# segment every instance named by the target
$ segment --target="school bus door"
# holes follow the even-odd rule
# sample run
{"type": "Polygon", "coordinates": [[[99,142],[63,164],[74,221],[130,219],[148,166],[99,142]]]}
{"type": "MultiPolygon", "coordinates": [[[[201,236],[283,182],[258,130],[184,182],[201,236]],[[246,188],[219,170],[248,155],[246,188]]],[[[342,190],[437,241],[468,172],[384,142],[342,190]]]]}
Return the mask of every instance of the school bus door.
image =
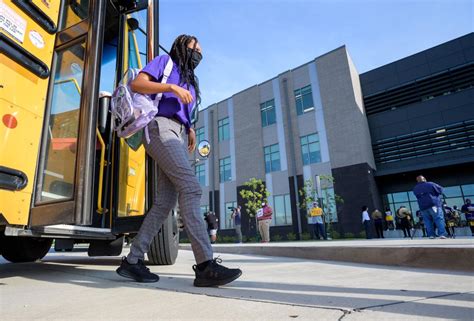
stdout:
{"type": "Polygon", "coordinates": [[[76,1],[63,1],[60,15],[61,19],[53,48],[53,56],[40,153],[39,155],[35,194],[29,222],[29,226],[39,226],[55,224],[70,224],[87,225],[91,224],[91,205],[94,198],[93,180],[95,157],[99,73],[101,54],[106,2],[99,0],[78,0],[76,1]]]}

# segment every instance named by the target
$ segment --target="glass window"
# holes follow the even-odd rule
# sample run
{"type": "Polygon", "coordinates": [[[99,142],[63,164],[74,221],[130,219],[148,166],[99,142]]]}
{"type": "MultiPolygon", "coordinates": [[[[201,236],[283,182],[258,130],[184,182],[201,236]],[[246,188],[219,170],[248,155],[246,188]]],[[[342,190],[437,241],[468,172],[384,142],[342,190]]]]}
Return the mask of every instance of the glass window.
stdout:
{"type": "Polygon", "coordinates": [[[230,229],[234,228],[234,223],[232,217],[231,219],[232,213],[232,209],[236,207],[237,206],[237,202],[235,201],[231,202],[226,202],[225,205],[225,214],[223,220],[221,220],[220,227],[222,229],[230,229]]]}
{"type": "Polygon", "coordinates": [[[76,164],[76,149],[77,145],[82,84],[84,61],[84,43],[78,43],[64,50],[57,52],[56,71],[52,80],[53,91],[51,96],[50,117],[48,127],[46,158],[44,163],[43,174],[43,179],[39,201],[44,202],[73,198],[76,164]]]}
{"type": "Polygon", "coordinates": [[[470,184],[466,185],[462,185],[462,191],[464,196],[470,196],[470,197],[474,196],[474,184],[470,184]]]}
{"type": "Polygon", "coordinates": [[[265,170],[267,173],[275,171],[280,171],[281,167],[280,168],[280,164],[279,145],[277,144],[276,144],[264,147],[265,170]]]}
{"type": "Polygon", "coordinates": [[[60,25],[62,30],[67,28],[80,22],[88,17],[89,5],[89,0],[67,0],[64,6],[64,13],[62,17],[62,20],[60,25]]]}
{"type": "Polygon", "coordinates": [[[461,197],[454,197],[452,198],[446,198],[445,200],[448,205],[449,206],[451,207],[455,205],[459,208],[459,211],[464,203],[464,199],[461,197]]]}
{"type": "Polygon", "coordinates": [[[394,193],[392,194],[394,202],[408,202],[408,196],[407,192],[400,192],[398,193],[394,193]]]}
{"type": "Polygon", "coordinates": [[[205,186],[205,166],[204,164],[200,164],[195,166],[195,174],[201,186],[205,186]]]}
{"type": "Polygon", "coordinates": [[[224,182],[232,180],[231,179],[231,161],[230,157],[228,157],[219,160],[219,170],[220,182],[224,182]]]}
{"type": "Polygon", "coordinates": [[[462,186],[449,186],[451,187],[447,187],[443,188],[443,193],[445,197],[457,197],[462,196],[461,187],[462,186]]]}
{"type": "Polygon", "coordinates": [[[199,127],[201,128],[196,129],[196,143],[199,144],[203,139],[204,141],[204,133],[205,135],[204,127],[199,127]]]}
{"type": "Polygon", "coordinates": [[[290,198],[289,193],[284,195],[274,196],[274,204],[273,208],[274,214],[273,221],[273,225],[292,225],[292,216],[290,198]]]}
{"type": "Polygon", "coordinates": [[[274,100],[273,99],[268,101],[261,104],[260,105],[261,111],[262,127],[265,127],[270,125],[276,123],[276,117],[274,100]]]}
{"type": "Polygon", "coordinates": [[[229,125],[229,118],[227,117],[218,121],[218,137],[219,141],[222,141],[227,140],[230,138],[229,125]]]}
{"type": "Polygon", "coordinates": [[[317,133],[316,133],[300,137],[303,164],[306,165],[313,163],[317,163],[321,162],[320,148],[319,137],[317,133]]]}
{"type": "Polygon", "coordinates": [[[413,192],[414,191],[410,191],[408,192],[409,200],[412,201],[417,201],[417,199],[413,192]]]}
{"type": "Polygon", "coordinates": [[[128,20],[136,20],[138,23],[138,28],[130,28],[131,24],[127,24],[129,32],[128,33],[128,46],[129,44],[128,64],[129,68],[136,68],[141,69],[146,65],[147,61],[147,36],[144,30],[148,29],[147,28],[147,10],[140,10],[129,15],[128,20]]]}
{"type": "Polygon", "coordinates": [[[308,85],[308,86],[298,89],[294,91],[295,95],[295,100],[297,112],[298,116],[306,112],[310,111],[314,109],[314,106],[312,94],[311,85],[308,85]]]}

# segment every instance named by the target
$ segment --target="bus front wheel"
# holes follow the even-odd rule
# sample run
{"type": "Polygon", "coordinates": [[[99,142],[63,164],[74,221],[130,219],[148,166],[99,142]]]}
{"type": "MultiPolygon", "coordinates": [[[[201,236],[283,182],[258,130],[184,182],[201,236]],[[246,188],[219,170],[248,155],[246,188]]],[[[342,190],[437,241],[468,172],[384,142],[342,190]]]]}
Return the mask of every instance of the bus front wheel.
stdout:
{"type": "Polygon", "coordinates": [[[53,239],[43,238],[15,237],[4,236],[1,239],[1,248],[2,256],[7,260],[13,263],[28,262],[33,262],[42,258],[47,254],[52,244],[53,239]]]}
{"type": "Polygon", "coordinates": [[[175,262],[178,254],[179,244],[179,233],[177,211],[172,211],[169,216],[165,221],[162,226],[159,232],[154,238],[151,245],[148,254],[147,252],[149,263],[153,265],[173,265],[175,262]]]}

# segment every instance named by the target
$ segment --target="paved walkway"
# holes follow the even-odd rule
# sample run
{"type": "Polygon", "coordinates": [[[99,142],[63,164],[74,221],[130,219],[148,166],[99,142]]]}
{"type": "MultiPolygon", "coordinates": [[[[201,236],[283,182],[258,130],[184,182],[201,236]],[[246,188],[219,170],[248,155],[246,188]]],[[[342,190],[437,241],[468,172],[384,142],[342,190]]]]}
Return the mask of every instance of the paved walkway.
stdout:
{"type": "Polygon", "coordinates": [[[49,253],[41,263],[11,264],[0,259],[0,312],[3,320],[220,320],[345,320],[474,320],[474,286],[472,274],[460,272],[427,269],[397,268],[370,265],[306,260],[302,259],[245,255],[220,254],[225,264],[242,268],[244,273],[242,277],[228,286],[220,288],[196,288],[192,286],[193,274],[191,267],[194,261],[191,251],[180,251],[177,263],[172,266],[152,266],[151,270],[161,275],[160,283],[140,284],[128,282],[116,275],[114,271],[120,261],[119,257],[103,258],[89,258],[85,252],[49,253]]]}

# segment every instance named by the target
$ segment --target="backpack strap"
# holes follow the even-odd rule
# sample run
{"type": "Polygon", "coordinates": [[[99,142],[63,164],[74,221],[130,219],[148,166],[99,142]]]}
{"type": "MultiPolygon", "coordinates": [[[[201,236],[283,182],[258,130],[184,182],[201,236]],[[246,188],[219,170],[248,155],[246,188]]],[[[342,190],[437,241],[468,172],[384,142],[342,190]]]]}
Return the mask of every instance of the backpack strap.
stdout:
{"type": "MultiPolygon", "coordinates": [[[[165,67],[163,75],[161,82],[162,84],[166,84],[169,77],[171,73],[173,66],[173,62],[171,58],[170,56],[165,67]]],[[[158,106],[161,99],[163,95],[163,93],[158,93],[155,98],[154,103],[158,110],[158,106]]]]}
{"type": "MultiPolygon", "coordinates": [[[[163,75],[161,82],[162,84],[166,84],[169,77],[171,73],[173,66],[173,62],[171,58],[170,56],[165,67],[163,75]]],[[[154,105],[156,108],[158,112],[159,109],[159,103],[163,95],[163,93],[157,93],[154,101],[154,105]]],[[[148,126],[145,126],[145,138],[148,144],[150,143],[149,133],[148,130],[148,126]]]]}

